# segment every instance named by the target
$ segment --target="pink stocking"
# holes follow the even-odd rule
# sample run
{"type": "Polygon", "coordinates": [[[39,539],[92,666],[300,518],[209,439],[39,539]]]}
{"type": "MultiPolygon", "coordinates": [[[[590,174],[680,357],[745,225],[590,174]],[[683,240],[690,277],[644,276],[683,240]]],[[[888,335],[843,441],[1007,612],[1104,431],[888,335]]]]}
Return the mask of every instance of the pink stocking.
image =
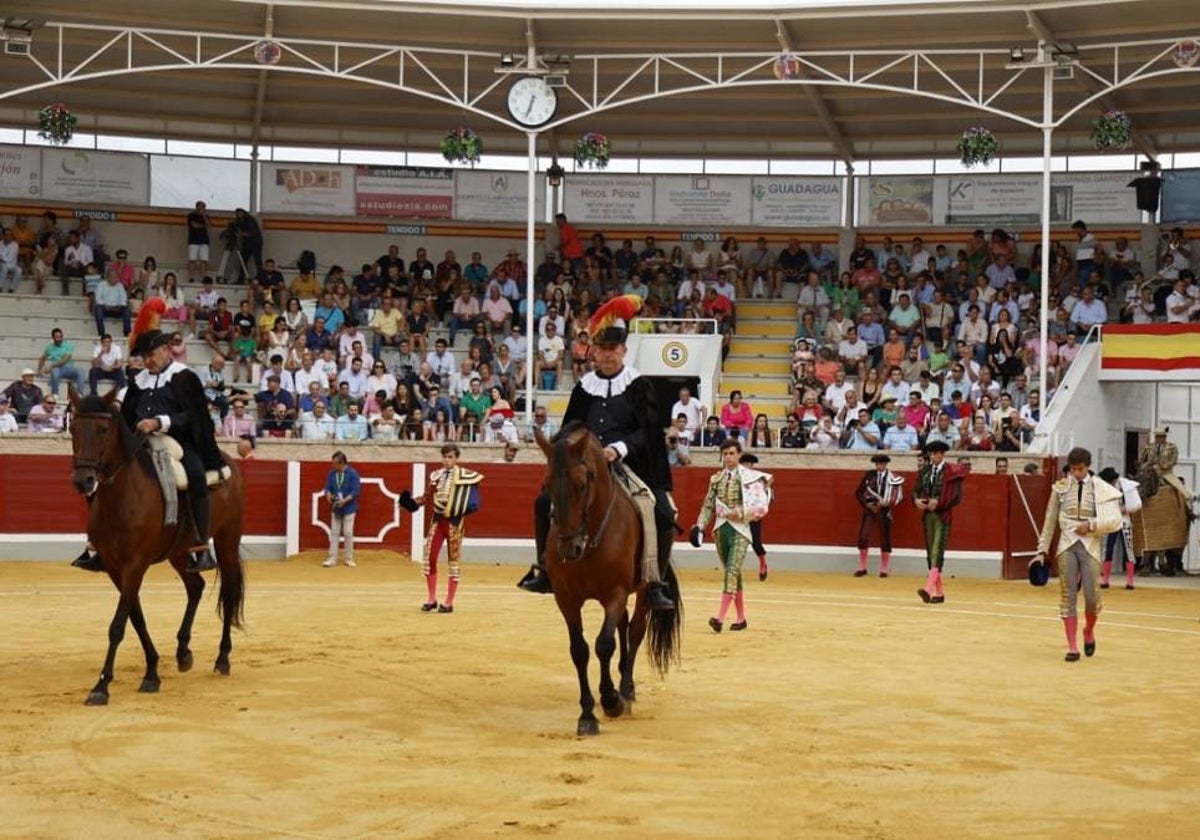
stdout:
{"type": "Polygon", "coordinates": [[[1101,582],[1103,586],[1109,586],[1113,564],[1111,560],[1104,560],[1102,568],[1102,575],[1101,582]]]}
{"type": "Polygon", "coordinates": [[[858,569],[861,571],[866,571],[868,566],[868,549],[863,548],[859,550],[859,565],[858,569]]]}
{"type": "Polygon", "coordinates": [[[1084,639],[1085,643],[1093,643],[1095,640],[1095,628],[1098,618],[1098,613],[1085,613],[1085,620],[1084,639]]]}
{"type": "Polygon", "coordinates": [[[722,593],[718,615],[717,617],[719,621],[724,622],[731,603],[734,597],[731,593],[722,593]]]}
{"type": "Polygon", "coordinates": [[[1069,616],[1063,618],[1064,629],[1067,640],[1069,652],[1078,653],[1077,637],[1078,621],[1077,616],[1069,616]]]}
{"type": "Polygon", "coordinates": [[[1133,561],[1128,561],[1125,563],[1126,581],[1126,585],[1133,588],[1136,565],[1133,561]]]}
{"type": "Polygon", "coordinates": [[[881,556],[882,558],[880,572],[887,575],[890,571],[891,552],[882,552],[881,556]]]}
{"type": "Polygon", "coordinates": [[[934,567],[929,570],[925,587],[926,592],[932,595],[936,595],[936,589],[938,577],[938,571],[936,567],[934,567]]]}
{"type": "Polygon", "coordinates": [[[944,597],[944,588],[941,570],[935,568],[935,582],[936,590],[935,594],[939,597],[944,597]]]}
{"type": "Polygon", "coordinates": [[[459,582],[459,579],[455,577],[451,577],[448,582],[448,587],[446,597],[443,603],[448,607],[453,607],[459,582]]]}
{"type": "Polygon", "coordinates": [[[734,598],[734,602],[738,623],[745,622],[746,618],[745,614],[744,597],[744,592],[739,589],[734,598]]]}
{"type": "Polygon", "coordinates": [[[427,603],[436,603],[437,580],[438,576],[436,573],[432,573],[426,576],[427,592],[427,603]]]}

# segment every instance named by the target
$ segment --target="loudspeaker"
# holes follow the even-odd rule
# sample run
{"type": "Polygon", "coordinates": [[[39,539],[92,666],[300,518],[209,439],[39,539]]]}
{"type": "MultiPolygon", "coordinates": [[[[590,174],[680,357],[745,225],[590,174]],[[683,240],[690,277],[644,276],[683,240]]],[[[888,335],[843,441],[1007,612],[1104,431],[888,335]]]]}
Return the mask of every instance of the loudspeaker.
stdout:
{"type": "Polygon", "coordinates": [[[1146,176],[1133,179],[1127,186],[1136,190],[1136,202],[1138,210],[1154,213],[1158,211],[1159,207],[1162,181],[1158,176],[1146,176]]]}

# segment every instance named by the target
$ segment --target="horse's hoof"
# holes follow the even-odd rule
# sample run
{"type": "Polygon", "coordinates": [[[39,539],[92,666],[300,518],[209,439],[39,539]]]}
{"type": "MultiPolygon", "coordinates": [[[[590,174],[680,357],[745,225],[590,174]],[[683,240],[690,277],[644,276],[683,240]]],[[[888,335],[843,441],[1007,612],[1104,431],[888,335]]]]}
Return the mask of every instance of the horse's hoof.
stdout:
{"type": "Polygon", "coordinates": [[[224,676],[230,676],[230,666],[228,662],[217,661],[214,666],[214,673],[224,676]]]}
{"type": "Polygon", "coordinates": [[[580,720],[577,729],[577,736],[581,737],[586,736],[595,736],[599,734],[599,727],[598,722],[594,718],[589,720],[580,720]]]}
{"type": "Polygon", "coordinates": [[[620,695],[616,695],[615,701],[611,706],[601,704],[605,715],[610,718],[618,718],[624,713],[624,702],[620,695]]]}
{"type": "Polygon", "coordinates": [[[93,691],[88,696],[85,702],[85,705],[90,706],[103,706],[108,704],[109,697],[107,693],[93,691]]]}
{"type": "Polygon", "coordinates": [[[160,680],[147,680],[143,680],[138,690],[141,693],[158,693],[160,686],[160,680]]]}
{"type": "Polygon", "coordinates": [[[179,672],[187,672],[192,669],[194,662],[193,653],[189,652],[181,656],[177,656],[177,665],[179,672]]]}

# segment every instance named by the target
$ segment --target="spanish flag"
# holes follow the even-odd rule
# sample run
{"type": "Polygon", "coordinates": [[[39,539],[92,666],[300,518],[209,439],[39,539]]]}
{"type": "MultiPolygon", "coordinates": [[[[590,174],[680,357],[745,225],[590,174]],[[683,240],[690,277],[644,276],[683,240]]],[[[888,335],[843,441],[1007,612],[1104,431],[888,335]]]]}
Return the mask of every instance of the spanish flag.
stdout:
{"type": "Polygon", "coordinates": [[[1200,322],[1187,324],[1105,325],[1102,333],[1101,378],[1107,380],[1137,380],[1142,381],[1165,380],[1200,380],[1200,322]]]}

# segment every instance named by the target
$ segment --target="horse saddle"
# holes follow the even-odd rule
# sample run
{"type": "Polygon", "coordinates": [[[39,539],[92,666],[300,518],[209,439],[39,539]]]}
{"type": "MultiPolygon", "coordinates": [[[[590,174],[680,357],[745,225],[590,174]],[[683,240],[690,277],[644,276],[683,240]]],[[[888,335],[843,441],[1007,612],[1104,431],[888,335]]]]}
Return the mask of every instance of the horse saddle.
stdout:
{"type": "Polygon", "coordinates": [[[630,469],[619,463],[613,465],[613,472],[619,492],[624,492],[629,495],[639,513],[643,529],[643,550],[641,559],[642,579],[658,580],[657,572],[649,578],[650,570],[656,570],[658,561],[657,526],[655,515],[655,497],[653,491],[630,469]]]}
{"type": "MultiPolygon", "coordinates": [[[[160,458],[169,462],[176,489],[180,491],[186,491],[188,487],[187,475],[182,463],[184,452],[182,446],[173,438],[161,432],[155,432],[148,435],[148,443],[157,466],[160,458]],[[156,454],[154,453],[164,453],[165,457],[156,454]]],[[[207,486],[213,488],[219,485],[221,481],[228,479],[232,473],[229,466],[225,465],[219,470],[208,470],[205,474],[207,486]]]]}

